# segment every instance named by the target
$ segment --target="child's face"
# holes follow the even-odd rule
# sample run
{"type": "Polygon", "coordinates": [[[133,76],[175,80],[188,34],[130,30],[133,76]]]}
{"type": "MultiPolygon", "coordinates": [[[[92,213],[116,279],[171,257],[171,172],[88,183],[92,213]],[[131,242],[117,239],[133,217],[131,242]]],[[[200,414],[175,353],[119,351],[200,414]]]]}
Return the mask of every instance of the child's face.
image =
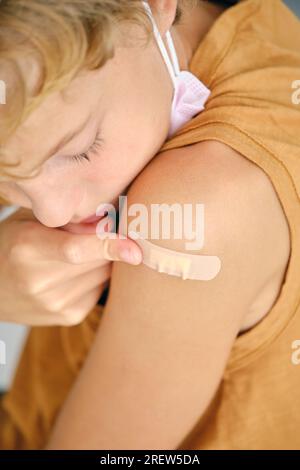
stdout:
{"type": "Polygon", "coordinates": [[[15,174],[29,176],[37,164],[41,166],[40,174],[27,180],[15,179],[0,182],[0,193],[14,204],[31,209],[40,222],[49,227],[57,227],[72,222],[77,223],[95,213],[98,206],[102,203],[114,203],[135,177],[158,151],[167,137],[173,91],[171,79],[157,47],[151,41],[147,47],[135,47],[117,48],[113,59],[109,60],[101,69],[79,75],[63,93],[56,92],[46,98],[17,131],[5,147],[11,162],[21,159],[20,165],[14,170],[15,174]],[[75,134],[68,143],[59,145],[58,150],[53,150],[62,138],[75,134]],[[80,159],[79,155],[86,152],[90,160],[80,159]]]}

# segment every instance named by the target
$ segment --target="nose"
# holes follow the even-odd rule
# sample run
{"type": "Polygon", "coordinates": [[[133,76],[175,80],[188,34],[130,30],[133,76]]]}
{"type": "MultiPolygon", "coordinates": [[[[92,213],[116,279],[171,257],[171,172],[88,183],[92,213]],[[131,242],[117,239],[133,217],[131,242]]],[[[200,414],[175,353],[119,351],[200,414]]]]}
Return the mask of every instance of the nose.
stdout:
{"type": "Polygon", "coordinates": [[[20,189],[24,192],[31,203],[31,208],[35,216],[40,223],[50,228],[60,227],[69,223],[81,203],[82,197],[82,192],[77,189],[73,186],[69,187],[65,186],[61,187],[57,185],[53,186],[42,185],[32,181],[31,183],[28,181],[19,183],[20,189]]]}
{"type": "Polygon", "coordinates": [[[48,202],[44,204],[39,201],[38,202],[34,201],[32,204],[32,210],[35,216],[40,223],[50,228],[60,227],[68,223],[71,219],[75,211],[66,206],[62,209],[57,206],[56,201],[53,200],[52,202],[48,202]]]}

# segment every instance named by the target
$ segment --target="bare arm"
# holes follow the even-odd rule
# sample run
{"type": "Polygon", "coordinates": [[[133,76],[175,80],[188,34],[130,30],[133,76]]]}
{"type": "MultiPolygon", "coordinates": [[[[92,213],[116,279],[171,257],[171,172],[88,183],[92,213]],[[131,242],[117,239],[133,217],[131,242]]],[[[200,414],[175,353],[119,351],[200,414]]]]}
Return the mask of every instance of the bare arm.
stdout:
{"type": "MultiPolygon", "coordinates": [[[[204,413],[220,383],[233,344],[251,303],[271,268],[271,248],[274,241],[274,227],[266,217],[265,204],[270,202],[262,180],[257,172],[245,159],[230,157],[223,148],[205,143],[201,146],[167,152],[151,163],[133,184],[128,195],[128,204],[139,202],[150,208],[150,203],[200,202],[205,204],[205,245],[197,254],[214,254],[221,259],[222,269],[215,279],[207,282],[185,280],[159,273],[143,265],[132,267],[122,263],[114,264],[109,296],[95,341],[84,366],[58,418],[47,449],[176,449],[204,413]],[[257,273],[257,259],[265,260],[257,273]]],[[[157,245],[184,252],[186,240],[153,240],[157,245]]]]}

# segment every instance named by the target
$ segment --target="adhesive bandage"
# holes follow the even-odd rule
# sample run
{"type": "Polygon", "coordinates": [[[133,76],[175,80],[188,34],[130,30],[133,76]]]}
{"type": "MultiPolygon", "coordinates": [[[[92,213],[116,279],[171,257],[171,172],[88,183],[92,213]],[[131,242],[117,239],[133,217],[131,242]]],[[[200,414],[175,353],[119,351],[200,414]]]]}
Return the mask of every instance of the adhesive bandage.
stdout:
{"type": "Polygon", "coordinates": [[[145,239],[139,238],[139,236],[136,232],[130,231],[130,237],[141,247],[143,254],[143,264],[161,273],[165,273],[174,276],[180,277],[184,280],[188,279],[195,280],[209,280],[214,279],[219,272],[221,267],[221,262],[218,256],[204,255],[193,255],[160,247],[152,243],[145,239]]]}

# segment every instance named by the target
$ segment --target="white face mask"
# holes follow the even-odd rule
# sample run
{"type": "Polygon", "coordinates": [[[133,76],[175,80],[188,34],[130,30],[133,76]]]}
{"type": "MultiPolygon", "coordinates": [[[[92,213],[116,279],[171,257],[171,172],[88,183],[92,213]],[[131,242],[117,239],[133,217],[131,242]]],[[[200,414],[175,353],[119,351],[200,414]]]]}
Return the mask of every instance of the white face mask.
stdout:
{"type": "Polygon", "coordinates": [[[169,138],[181,127],[187,122],[191,120],[194,116],[204,110],[204,106],[211,92],[195,75],[188,71],[180,71],[178,59],[170,31],[167,31],[166,36],[167,43],[171,54],[172,62],[170,59],[168,53],[154,19],[150,6],[145,0],[143,4],[153,24],[153,31],[160,50],[170,74],[174,87],[174,92],[171,112],[170,127],[168,137],[169,138]]]}

